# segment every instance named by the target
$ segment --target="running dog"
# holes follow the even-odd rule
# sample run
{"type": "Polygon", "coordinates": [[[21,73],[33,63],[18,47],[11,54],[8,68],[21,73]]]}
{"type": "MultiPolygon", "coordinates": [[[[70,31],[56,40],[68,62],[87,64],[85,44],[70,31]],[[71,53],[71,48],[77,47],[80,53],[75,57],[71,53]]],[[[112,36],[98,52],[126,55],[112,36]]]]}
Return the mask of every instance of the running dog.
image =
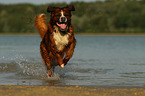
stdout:
{"type": "Polygon", "coordinates": [[[71,20],[71,11],[75,11],[75,9],[73,5],[70,5],[62,8],[56,7],[48,7],[47,10],[48,13],[51,13],[50,20],[47,26],[46,22],[46,18],[45,14],[41,14],[37,16],[36,15],[35,21],[35,25],[40,34],[40,35],[42,39],[40,46],[40,50],[43,61],[45,64],[48,71],[48,74],[51,78],[52,74],[52,71],[54,71],[55,66],[59,65],[60,67],[64,68],[64,67],[73,55],[74,49],[76,45],[76,40],[74,36],[73,25],[72,27],[71,20]]]}

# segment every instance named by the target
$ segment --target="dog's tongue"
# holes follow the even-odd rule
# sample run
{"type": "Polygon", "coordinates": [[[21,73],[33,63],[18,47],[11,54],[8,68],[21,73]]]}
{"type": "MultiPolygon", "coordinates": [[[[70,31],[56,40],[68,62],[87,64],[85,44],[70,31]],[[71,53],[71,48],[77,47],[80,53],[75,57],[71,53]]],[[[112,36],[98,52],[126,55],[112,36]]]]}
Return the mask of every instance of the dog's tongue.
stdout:
{"type": "Polygon", "coordinates": [[[65,29],[66,28],[66,24],[58,24],[57,22],[57,24],[61,29],[65,29]]]}
{"type": "Polygon", "coordinates": [[[66,25],[64,24],[59,24],[61,25],[61,29],[65,29],[66,27],[66,25]]]}

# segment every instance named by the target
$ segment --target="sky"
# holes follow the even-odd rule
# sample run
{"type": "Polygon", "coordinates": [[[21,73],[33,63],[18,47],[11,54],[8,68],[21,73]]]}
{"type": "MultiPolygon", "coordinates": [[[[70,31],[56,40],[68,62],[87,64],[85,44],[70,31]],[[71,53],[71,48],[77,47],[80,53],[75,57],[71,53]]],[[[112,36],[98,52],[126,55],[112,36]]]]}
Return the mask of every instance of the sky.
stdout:
{"type": "Polygon", "coordinates": [[[37,4],[41,4],[52,3],[59,2],[60,3],[65,2],[69,4],[70,2],[79,1],[91,2],[98,1],[105,1],[103,0],[0,0],[0,3],[5,4],[11,4],[24,3],[28,3],[37,4]]]}

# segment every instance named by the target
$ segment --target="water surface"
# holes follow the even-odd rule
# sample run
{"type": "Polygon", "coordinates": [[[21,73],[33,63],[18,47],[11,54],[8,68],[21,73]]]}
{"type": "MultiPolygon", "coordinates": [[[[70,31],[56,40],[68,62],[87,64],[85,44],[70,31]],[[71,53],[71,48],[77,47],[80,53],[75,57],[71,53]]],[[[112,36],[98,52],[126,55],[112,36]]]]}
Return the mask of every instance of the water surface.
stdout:
{"type": "Polygon", "coordinates": [[[54,77],[48,78],[46,69],[41,59],[40,52],[39,48],[41,39],[39,36],[0,36],[0,85],[102,85],[137,86],[145,86],[145,36],[76,36],[77,41],[77,45],[73,56],[67,65],[63,70],[58,66],[55,70],[54,77]]]}

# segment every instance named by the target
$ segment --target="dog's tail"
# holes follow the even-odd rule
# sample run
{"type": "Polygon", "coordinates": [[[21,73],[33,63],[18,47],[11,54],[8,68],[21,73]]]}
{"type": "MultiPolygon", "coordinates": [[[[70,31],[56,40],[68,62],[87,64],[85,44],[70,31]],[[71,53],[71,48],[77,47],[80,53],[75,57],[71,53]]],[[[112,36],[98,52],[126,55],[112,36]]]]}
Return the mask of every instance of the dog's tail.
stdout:
{"type": "Polygon", "coordinates": [[[39,14],[41,15],[37,15],[35,19],[35,26],[39,32],[40,33],[40,37],[43,39],[44,36],[48,29],[46,22],[46,19],[45,14],[39,14]]]}

